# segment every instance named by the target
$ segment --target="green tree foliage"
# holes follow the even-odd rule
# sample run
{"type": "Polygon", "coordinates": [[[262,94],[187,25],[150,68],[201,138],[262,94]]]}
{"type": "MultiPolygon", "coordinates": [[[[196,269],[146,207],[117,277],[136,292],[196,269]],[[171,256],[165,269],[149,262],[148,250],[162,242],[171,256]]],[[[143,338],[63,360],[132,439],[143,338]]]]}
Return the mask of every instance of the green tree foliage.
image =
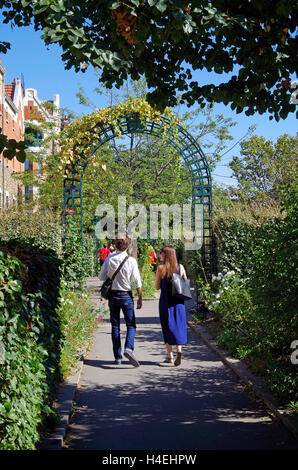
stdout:
{"type": "MultiPolygon", "coordinates": [[[[45,112],[51,110],[54,116],[52,119],[50,113],[48,119],[46,120],[33,117],[25,122],[26,130],[24,137],[24,142],[19,142],[26,148],[25,157],[28,160],[37,164],[37,170],[27,170],[22,173],[18,172],[13,177],[21,182],[26,186],[33,186],[38,189],[42,203],[42,207],[46,208],[55,209],[61,206],[62,182],[56,178],[56,171],[59,161],[59,150],[57,144],[59,134],[59,130],[57,126],[57,113],[58,109],[50,102],[44,102],[40,108],[45,112]],[[55,185],[57,185],[57,191],[52,192],[55,185]]],[[[26,202],[27,209],[31,205],[33,208],[36,204],[36,200],[32,199],[26,202]]],[[[63,109],[58,111],[63,113],[63,109]]]]}
{"type": "Polygon", "coordinates": [[[99,149],[99,153],[104,155],[104,167],[108,171],[102,171],[102,166],[94,165],[89,165],[85,173],[83,183],[83,204],[84,222],[90,223],[97,205],[103,201],[117,208],[118,196],[125,196],[128,205],[141,203],[147,207],[151,204],[161,204],[184,203],[191,199],[192,190],[190,174],[184,163],[180,161],[180,154],[158,139],[151,136],[140,136],[133,134],[127,139],[118,139],[110,147],[99,149]]]}
{"type": "Polygon", "coordinates": [[[231,133],[231,128],[238,124],[230,118],[226,118],[221,114],[215,114],[213,104],[209,104],[205,109],[198,107],[193,107],[187,112],[182,115],[181,119],[186,125],[187,130],[194,136],[204,152],[207,159],[211,171],[215,169],[216,164],[220,161],[223,151],[226,151],[229,142],[233,141],[233,137],[231,133]]]}
{"type": "Polygon", "coordinates": [[[267,140],[263,137],[253,136],[248,140],[241,142],[241,157],[234,157],[229,166],[233,171],[233,176],[237,179],[240,192],[241,195],[246,197],[277,198],[277,193],[278,185],[292,182],[297,178],[298,162],[298,138],[286,134],[279,137],[275,143],[271,140],[267,140]]]}
{"type": "MultiPolygon", "coordinates": [[[[28,25],[33,22],[36,30],[42,30],[42,37],[47,45],[57,43],[63,48],[62,58],[68,68],[74,67],[76,71],[85,70],[90,64],[101,69],[101,81],[110,88],[113,84],[120,88],[129,75],[134,81],[145,75],[149,87],[148,100],[163,109],[167,105],[174,105],[177,101],[177,93],[182,93],[182,102],[192,105],[197,102],[202,106],[211,101],[227,103],[238,112],[245,110],[246,115],[268,111],[274,119],[284,118],[295,109],[295,105],[290,103],[290,75],[296,72],[297,64],[297,4],[296,0],[265,1],[218,0],[191,2],[187,0],[120,0],[116,1],[92,0],[71,2],[67,0],[5,1],[0,2],[5,22],[20,26],[28,25]],[[218,74],[233,73],[217,85],[213,83],[201,84],[199,79],[193,79],[193,73],[198,70],[212,71],[218,74]]],[[[2,42],[1,47],[4,53],[8,45],[2,42]]]]}
{"type": "Polygon", "coordinates": [[[3,156],[11,160],[15,157],[19,162],[23,163],[26,159],[26,154],[25,150],[27,145],[23,142],[18,142],[14,139],[8,139],[6,135],[1,134],[1,127],[0,129],[0,155],[3,151],[3,156]]]}

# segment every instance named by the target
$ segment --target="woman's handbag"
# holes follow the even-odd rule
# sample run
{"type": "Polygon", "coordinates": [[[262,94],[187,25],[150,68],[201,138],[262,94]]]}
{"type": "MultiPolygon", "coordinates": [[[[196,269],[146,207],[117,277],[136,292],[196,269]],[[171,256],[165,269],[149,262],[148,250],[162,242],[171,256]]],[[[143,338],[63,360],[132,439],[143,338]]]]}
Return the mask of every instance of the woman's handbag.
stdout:
{"type": "Polygon", "coordinates": [[[107,278],[104,282],[101,287],[100,294],[104,299],[109,299],[111,295],[112,288],[112,284],[115,277],[118,273],[123,265],[129,257],[129,254],[121,263],[113,275],[111,279],[109,278],[107,278]]]}
{"type": "Polygon", "coordinates": [[[187,300],[192,298],[192,295],[190,289],[190,280],[182,277],[177,273],[173,273],[172,276],[172,296],[173,296],[180,299],[181,300],[187,300]]]}

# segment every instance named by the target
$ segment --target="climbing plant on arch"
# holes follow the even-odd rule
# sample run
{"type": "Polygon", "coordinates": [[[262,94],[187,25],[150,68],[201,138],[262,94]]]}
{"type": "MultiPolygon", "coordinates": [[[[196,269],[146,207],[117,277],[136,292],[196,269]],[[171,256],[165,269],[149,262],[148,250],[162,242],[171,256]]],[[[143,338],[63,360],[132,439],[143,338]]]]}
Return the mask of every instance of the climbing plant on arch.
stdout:
{"type": "Polygon", "coordinates": [[[82,199],[82,183],[86,167],[97,159],[96,152],[100,147],[116,137],[133,133],[139,133],[150,134],[158,137],[176,149],[184,160],[191,175],[193,191],[193,211],[200,204],[203,209],[203,215],[199,225],[195,229],[203,234],[202,256],[205,267],[210,270],[212,263],[212,190],[210,170],[206,158],[197,142],[186,130],[184,126],[180,124],[180,119],[167,108],[162,115],[145,101],[138,98],[130,99],[116,106],[100,109],[91,114],[87,114],[73,122],[64,133],[60,143],[62,151],[62,158],[59,169],[64,172],[63,195],[63,214],[65,227],[71,223],[80,231],[82,239],[83,226],[82,199]]]}

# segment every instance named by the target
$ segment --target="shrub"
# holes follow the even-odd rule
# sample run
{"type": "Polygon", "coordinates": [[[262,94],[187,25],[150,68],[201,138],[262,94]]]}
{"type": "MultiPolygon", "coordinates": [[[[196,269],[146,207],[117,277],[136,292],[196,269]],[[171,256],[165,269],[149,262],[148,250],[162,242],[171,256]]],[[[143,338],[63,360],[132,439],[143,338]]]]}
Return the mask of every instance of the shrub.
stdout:
{"type": "Polygon", "coordinates": [[[71,372],[72,368],[76,366],[83,352],[88,346],[91,337],[99,323],[103,323],[107,308],[107,301],[102,301],[97,309],[90,299],[90,294],[89,290],[75,291],[69,289],[66,282],[62,279],[62,286],[60,293],[59,305],[56,310],[61,322],[61,330],[63,337],[63,341],[60,361],[62,373],[64,378],[71,372]]]}
{"type": "Polygon", "coordinates": [[[139,248],[139,254],[138,263],[140,271],[142,283],[142,293],[143,297],[151,298],[154,297],[154,293],[156,292],[155,283],[155,274],[153,271],[153,266],[150,261],[150,257],[151,249],[150,244],[146,243],[142,248],[139,248]]]}
{"type": "Polygon", "coordinates": [[[50,405],[54,397],[61,377],[59,364],[60,344],[60,334],[59,319],[55,313],[59,292],[59,282],[60,278],[59,263],[53,252],[42,250],[25,245],[20,246],[19,242],[11,241],[0,246],[0,340],[4,350],[3,359],[0,369],[0,435],[1,449],[34,449],[39,437],[40,428],[53,413],[50,405]]]}
{"type": "Polygon", "coordinates": [[[95,268],[94,254],[95,250],[94,241],[88,234],[84,234],[83,239],[83,243],[81,243],[81,234],[77,229],[74,223],[70,223],[67,227],[66,232],[62,270],[63,276],[71,287],[75,288],[76,287],[82,288],[88,275],[93,275],[95,268]]]}
{"type": "Polygon", "coordinates": [[[86,277],[94,275],[95,271],[95,246],[93,238],[87,233],[83,235],[83,245],[81,245],[81,240],[80,236],[71,224],[67,234],[66,245],[63,244],[63,239],[64,229],[60,215],[49,210],[37,210],[33,212],[26,211],[22,206],[17,209],[13,208],[1,213],[0,224],[0,239],[4,241],[8,241],[16,239],[23,243],[43,249],[50,249],[54,251],[61,260],[63,260],[62,271],[72,285],[82,286],[86,277]]]}
{"type": "Polygon", "coordinates": [[[201,293],[213,315],[222,320],[224,331],[218,339],[220,344],[238,357],[247,359],[254,371],[262,374],[273,392],[284,403],[297,397],[298,388],[297,365],[291,364],[291,342],[298,339],[297,292],[296,282],[297,276],[297,231],[297,197],[298,193],[296,184],[280,186],[280,206],[281,212],[278,217],[273,218],[273,211],[266,206],[263,212],[259,209],[258,214],[252,212],[250,206],[241,214],[235,210],[233,216],[220,217],[216,222],[217,244],[219,264],[223,269],[217,276],[213,276],[211,283],[198,279],[201,286],[201,293]],[[233,217],[237,212],[239,219],[233,217]],[[236,272],[226,272],[232,269],[236,272]]]}
{"type": "Polygon", "coordinates": [[[5,211],[1,211],[0,224],[0,239],[3,241],[8,241],[12,239],[17,239],[21,242],[27,243],[42,249],[52,249],[60,259],[63,254],[62,240],[63,230],[61,219],[59,215],[49,210],[45,211],[38,210],[34,212],[29,212],[20,206],[17,210],[13,208],[5,211]]]}
{"type": "Polygon", "coordinates": [[[255,323],[259,327],[255,337],[264,350],[271,351],[267,366],[267,371],[271,387],[281,397],[289,396],[291,398],[297,396],[298,388],[297,367],[290,362],[291,351],[290,346],[292,341],[298,338],[297,287],[296,285],[298,260],[297,256],[298,232],[297,217],[298,213],[297,202],[298,191],[297,184],[280,187],[280,198],[284,216],[278,220],[274,226],[264,225],[258,229],[258,237],[260,241],[255,251],[253,275],[250,279],[250,288],[253,293],[254,302],[257,305],[255,323]]]}
{"type": "Polygon", "coordinates": [[[226,349],[235,357],[244,358],[249,352],[244,346],[246,339],[242,333],[236,330],[232,330],[227,328],[218,336],[217,340],[219,347],[226,349]]]}
{"type": "Polygon", "coordinates": [[[52,406],[59,384],[71,371],[76,364],[84,349],[88,347],[91,336],[98,324],[104,320],[106,306],[102,304],[97,308],[91,303],[89,291],[69,289],[68,282],[60,279],[61,262],[52,251],[39,249],[16,241],[0,242],[0,308],[0,448],[10,450],[35,449],[44,428],[56,418],[52,406]]]}
{"type": "Polygon", "coordinates": [[[244,327],[249,317],[250,312],[252,312],[254,307],[250,293],[247,287],[247,283],[248,279],[241,279],[239,272],[238,274],[234,271],[228,271],[224,270],[223,274],[221,273],[212,276],[212,285],[208,284],[202,286],[200,291],[202,300],[204,300],[215,316],[222,318],[224,325],[233,328],[240,326],[244,327]]]}
{"type": "Polygon", "coordinates": [[[266,224],[268,227],[275,224],[276,219],[281,216],[279,204],[272,202],[272,205],[264,206],[260,204],[253,204],[235,203],[225,209],[216,209],[213,223],[213,227],[215,242],[215,255],[217,263],[217,271],[240,269],[242,276],[248,276],[253,269],[254,265],[254,255],[256,247],[260,244],[258,229],[266,224]]]}

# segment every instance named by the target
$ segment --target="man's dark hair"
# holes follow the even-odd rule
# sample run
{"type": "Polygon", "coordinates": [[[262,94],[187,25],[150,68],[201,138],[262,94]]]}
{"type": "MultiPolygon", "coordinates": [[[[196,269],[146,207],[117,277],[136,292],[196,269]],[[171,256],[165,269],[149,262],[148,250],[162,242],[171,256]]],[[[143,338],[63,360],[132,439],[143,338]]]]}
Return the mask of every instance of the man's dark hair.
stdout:
{"type": "Polygon", "coordinates": [[[131,242],[131,238],[126,233],[124,237],[123,238],[123,234],[117,234],[115,240],[115,245],[118,251],[125,251],[129,246],[131,242]]]}

